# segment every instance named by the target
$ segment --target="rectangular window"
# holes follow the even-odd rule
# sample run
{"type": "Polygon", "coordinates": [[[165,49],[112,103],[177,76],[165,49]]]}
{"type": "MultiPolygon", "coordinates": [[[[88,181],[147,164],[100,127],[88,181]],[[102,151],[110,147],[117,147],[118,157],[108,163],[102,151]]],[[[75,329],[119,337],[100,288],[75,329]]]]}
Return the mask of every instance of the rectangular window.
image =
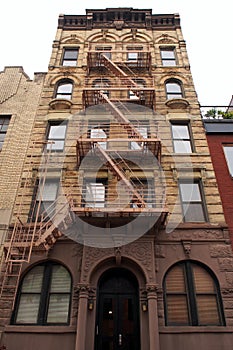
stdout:
{"type": "Polygon", "coordinates": [[[190,131],[189,123],[172,123],[171,125],[172,131],[172,135],[174,151],[176,153],[192,153],[193,149],[190,131]]]}
{"type": "Polygon", "coordinates": [[[130,61],[137,61],[138,59],[139,53],[137,52],[128,52],[127,56],[127,60],[130,61]]]}
{"type": "Polygon", "coordinates": [[[185,181],[185,180],[179,182],[180,195],[181,199],[182,206],[183,212],[183,217],[185,222],[205,222],[206,220],[206,215],[204,202],[203,197],[203,195],[200,182],[198,181],[185,181]]]}
{"type": "Polygon", "coordinates": [[[10,116],[2,116],[1,114],[0,119],[0,149],[1,151],[4,141],[7,131],[10,121],[10,116]]]}
{"type": "Polygon", "coordinates": [[[49,128],[47,136],[47,140],[48,142],[47,146],[47,150],[56,151],[63,151],[64,147],[66,132],[67,125],[66,122],[62,121],[64,122],[53,122],[49,124],[49,128]]]}
{"type": "Polygon", "coordinates": [[[229,171],[231,176],[233,177],[233,145],[224,145],[223,147],[225,156],[229,171]]]}
{"type": "Polygon", "coordinates": [[[94,208],[103,208],[105,207],[106,187],[106,181],[102,179],[88,179],[90,180],[86,180],[83,189],[83,198],[85,207],[94,208]]]}
{"type": "MultiPolygon", "coordinates": [[[[88,136],[89,138],[98,139],[107,139],[109,134],[109,121],[98,121],[92,120],[94,121],[90,121],[88,127],[88,136]]],[[[107,142],[103,141],[97,143],[104,149],[107,149],[107,142]]]]}
{"type": "MultiPolygon", "coordinates": [[[[139,126],[141,127],[136,127],[137,130],[143,138],[147,139],[148,137],[148,126],[139,126]]],[[[142,148],[143,146],[143,142],[130,142],[130,149],[133,150],[138,150],[142,148]]]]}
{"type": "Polygon", "coordinates": [[[173,48],[164,48],[160,50],[162,62],[163,67],[164,66],[176,66],[177,62],[176,64],[175,49],[173,48]]]}
{"type": "Polygon", "coordinates": [[[78,57],[78,48],[65,48],[64,51],[62,63],[62,66],[76,66],[78,57]]]}
{"type": "MultiPolygon", "coordinates": [[[[136,178],[138,179],[131,179],[133,185],[137,192],[138,193],[149,208],[155,207],[155,196],[154,183],[152,179],[150,180],[140,179],[136,178]]],[[[138,197],[134,195],[131,202],[131,207],[134,208],[140,208],[143,206],[142,205],[138,197]]]]}
{"type": "Polygon", "coordinates": [[[112,50],[111,46],[99,46],[94,49],[97,51],[99,51],[104,54],[107,58],[111,59],[111,48],[112,50]]]}
{"type": "Polygon", "coordinates": [[[48,219],[54,215],[55,207],[55,203],[54,203],[57,197],[59,185],[59,179],[57,178],[49,178],[48,180],[47,178],[43,184],[43,179],[39,181],[36,193],[36,196],[34,208],[32,208],[33,216],[33,220],[35,221],[37,215],[38,209],[39,211],[38,217],[40,221],[41,220],[41,216],[48,219]]]}

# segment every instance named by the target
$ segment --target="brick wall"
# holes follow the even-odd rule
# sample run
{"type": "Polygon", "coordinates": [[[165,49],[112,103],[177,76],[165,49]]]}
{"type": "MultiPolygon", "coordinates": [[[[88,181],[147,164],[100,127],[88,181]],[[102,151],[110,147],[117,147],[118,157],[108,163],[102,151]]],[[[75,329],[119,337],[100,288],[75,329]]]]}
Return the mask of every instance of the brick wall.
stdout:
{"type": "Polygon", "coordinates": [[[229,172],[224,153],[223,148],[224,143],[233,143],[233,135],[221,135],[213,134],[211,135],[207,135],[207,138],[214,168],[218,185],[223,207],[226,221],[229,227],[230,234],[232,246],[233,246],[233,200],[232,202],[233,194],[233,180],[229,172]]]}

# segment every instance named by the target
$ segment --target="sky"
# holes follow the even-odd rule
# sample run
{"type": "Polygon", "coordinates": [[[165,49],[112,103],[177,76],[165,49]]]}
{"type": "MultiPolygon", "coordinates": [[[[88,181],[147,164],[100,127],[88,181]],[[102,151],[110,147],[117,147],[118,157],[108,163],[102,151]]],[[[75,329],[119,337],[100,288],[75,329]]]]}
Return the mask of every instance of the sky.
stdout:
{"type": "Polygon", "coordinates": [[[82,1],[66,0],[9,0],[1,1],[0,8],[1,17],[0,24],[0,42],[1,46],[0,57],[0,72],[7,66],[23,66],[25,72],[32,80],[35,72],[47,72],[53,42],[56,32],[59,14],[85,15],[87,9],[99,9],[123,7],[131,7],[141,9],[152,9],[153,14],[164,14],[179,13],[183,35],[186,42],[189,59],[195,87],[198,96],[198,100],[201,105],[218,106],[224,106],[228,105],[233,94],[233,53],[232,30],[232,10],[231,0],[188,0],[162,0],[153,2],[146,0],[142,1],[136,0],[101,0],[97,1],[89,0],[82,1]]]}

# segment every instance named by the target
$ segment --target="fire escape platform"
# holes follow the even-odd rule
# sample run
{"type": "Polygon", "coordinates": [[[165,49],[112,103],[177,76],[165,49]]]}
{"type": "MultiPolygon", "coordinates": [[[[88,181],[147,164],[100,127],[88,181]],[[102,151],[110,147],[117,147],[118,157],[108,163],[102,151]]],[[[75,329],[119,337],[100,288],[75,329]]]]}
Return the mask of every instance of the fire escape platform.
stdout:
{"type": "Polygon", "coordinates": [[[115,64],[116,63],[119,66],[123,67],[125,66],[129,68],[134,68],[147,70],[149,73],[151,70],[151,53],[148,51],[141,51],[133,50],[135,51],[130,50],[124,51],[111,50],[109,51],[90,51],[88,52],[87,61],[88,69],[89,71],[95,69],[105,68],[103,60],[104,60],[103,56],[105,55],[109,56],[110,54],[115,64]],[[135,55],[134,59],[129,59],[128,54],[135,54],[135,55]]]}
{"type": "Polygon", "coordinates": [[[116,138],[112,139],[100,138],[82,138],[77,141],[76,150],[77,148],[77,164],[79,165],[81,160],[86,156],[96,156],[96,144],[106,143],[105,153],[117,153],[119,152],[122,156],[127,158],[127,156],[134,158],[139,158],[143,157],[150,152],[158,159],[160,159],[161,147],[161,143],[160,139],[156,138],[150,138],[146,139],[138,138],[116,138]],[[130,149],[132,142],[138,144],[137,149],[130,149]]]}
{"type": "MultiPolygon", "coordinates": [[[[133,98],[127,97],[127,94],[130,88],[119,86],[112,88],[107,88],[110,96],[111,96],[111,92],[120,93],[124,93],[125,96],[118,97],[112,98],[111,97],[108,99],[112,102],[119,102],[119,99],[123,103],[130,103],[139,104],[149,108],[153,109],[155,102],[155,90],[149,87],[147,88],[136,88],[134,87],[130,89],[130,91],[135,92],[135,96],[133,98]]],[[[88,87],[83,89],[83,104],[85,108],[95,105],[106,103],[106,101],[102,98],[101,91],[103,91],[103,88],[95,89],[97,88],[90,88],[88,87]]]]}

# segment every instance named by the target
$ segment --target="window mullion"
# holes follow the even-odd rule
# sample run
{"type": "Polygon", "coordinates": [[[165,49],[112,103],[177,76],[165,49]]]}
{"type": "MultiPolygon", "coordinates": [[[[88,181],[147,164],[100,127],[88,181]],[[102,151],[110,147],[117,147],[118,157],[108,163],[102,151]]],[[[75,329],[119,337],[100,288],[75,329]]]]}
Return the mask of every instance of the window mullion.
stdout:
{"type": "Polygon", "coordinates": [[[186,271],[186,275],[188,287],[188,295],[190,310],[191,325],[193,326],[197,326],[198,324],[198,315],[197,311],[196,294],[193,275],[191,264],[188,262],[187,262],[185,267],[186,271]]]}
{"type": "Polygon", "coordinates": [[[45,265],[45,267],[42,285],[41,294],[39,311],[38,316],[38,324],[44,325],[44,323],[45,325],[47,320],[48,300],[50,284],[50,279],[52,270],[52,266],[50,263],[49,265],[45,265]]]}

